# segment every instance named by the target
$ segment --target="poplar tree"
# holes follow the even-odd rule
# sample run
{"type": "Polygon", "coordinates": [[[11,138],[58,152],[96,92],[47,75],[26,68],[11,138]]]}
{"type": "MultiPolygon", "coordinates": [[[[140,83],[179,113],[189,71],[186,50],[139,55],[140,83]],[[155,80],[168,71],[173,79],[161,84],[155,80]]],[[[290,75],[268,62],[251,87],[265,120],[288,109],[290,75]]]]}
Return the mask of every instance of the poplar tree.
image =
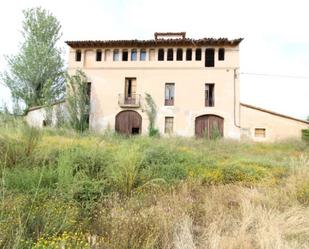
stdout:
{"type": "Polygon", "coordinates": [[[64,97],[65,90],[64,77],[64,65],[61,56],[61,49],[57,47],[57,43],[61,37],[61,26],[56,17],[46,10],[39,8],[34,8],[23,11],[24,19],[22,29],[23,41],[20,46],[20,49],[17,55],[6,56],[8,66],[8,70],[3,73],[1,77],[5,85],[10,89],[13,100],[19,103],[23,103],[25,112],[30,107],[42,105],[47,105],[64,97]]]}

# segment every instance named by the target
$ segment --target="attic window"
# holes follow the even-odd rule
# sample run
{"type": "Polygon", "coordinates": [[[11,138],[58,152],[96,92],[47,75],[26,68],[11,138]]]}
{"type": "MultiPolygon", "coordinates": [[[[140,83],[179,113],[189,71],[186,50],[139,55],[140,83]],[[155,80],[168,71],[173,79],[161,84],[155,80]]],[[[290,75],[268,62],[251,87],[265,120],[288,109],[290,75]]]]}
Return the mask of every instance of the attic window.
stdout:
{"type": "Polygon", "coordinates": [[[266,137],[266,129],[264,128],[255,128],[255,137],[264,138],[266,137]]]}
{"type": "Polygon", "coordinates": [[[118,48],[117,50],[116,48],[113,52],[113,61],[119,61],[120,57],[118,48]]]}
{"type": "Polygon", "coordinates": [[[128,61],[128,51],[126,50],[125,49],[122,53],[122,61],[128,61]]]}
{"type": "Polygon", "coordinates": [[[174,52],[172,48],[170,48],[169,50],[168,48],[167,55],[167,60],[169,61],[173,61],[173,52],[174,52]]]}
{"type": "Polygon", "coordinates": [[[214,49],[206,49],[205,54],[205,67],[214,67],[215,65],[214,56],[215,52],[214,49]]]}
{"type": "Polygon", "coordinates": [[[223,61],[225,58],[225,49],[223,48],[219,48],[218,59],[219,61],[223,61]]]}
{"type": "Polygon", "coordinates": [[[102,59],[102,51],[101,50],[97,50],[96,53],[96,61],[101,61],[102,59]]]}
{"type": "Polygon", "coordinates": [[[200,61],[201,59],[201,48],[197,48],[195,52],[195,59],[196,61],[200,61]]]}
{"type": "Polygon", "coordinates": [[[146,50],[140,50],[140,59],[141,61],[145,61],[146,59],[146,50]]]}
{"type": "Polygon", "coordinates": [[[137,51],[138,50],[134,49],[132,50],[131,51],[131,61],[136,61],[137,59],[137,51]]]}
{"type": "Polygon", "coordinates": [[[164,61],[164,49],[159,49],[158,52],[158,61],[164,61]]]}
{"type": "Polygon", "coordinates": [[[186,59],[187,61],[191,61],[192,59],[192,49],[188,48],[186,51],[186,59]]]}
{"type": "Polygon", "coordinates": [[[182,61],[183,59],[183,50],[180,48],[178,48],[177,51],[177,59],[176,57],[177,61],[182,61]]]}
{"type": "Polygon", "coordinates": [[[77,50],[75,54],[75,61],[81,61],[81,50],[77,50]]]}

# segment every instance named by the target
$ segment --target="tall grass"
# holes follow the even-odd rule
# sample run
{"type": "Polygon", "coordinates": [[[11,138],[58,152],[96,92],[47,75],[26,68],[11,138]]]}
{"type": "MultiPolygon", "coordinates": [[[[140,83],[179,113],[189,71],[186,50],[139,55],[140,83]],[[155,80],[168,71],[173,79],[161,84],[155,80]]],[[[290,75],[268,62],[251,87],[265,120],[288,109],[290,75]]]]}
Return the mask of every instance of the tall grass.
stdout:
{"type": "Polygon", "coordinates": [[[221,248],[309,248],[309,148],[306,143],[291,141],[269,144],[242,143],[234,141],[222,140],[211,141],[186,138],[152,138],[144,137],[124,138],[111,133],[101,134],[80,134],[67,130],[38,130],[21,125],[4,126],[0,131],[1,198],[0,213],[0,248],[7,248],[173,248],[178,249],[221,248]]]}

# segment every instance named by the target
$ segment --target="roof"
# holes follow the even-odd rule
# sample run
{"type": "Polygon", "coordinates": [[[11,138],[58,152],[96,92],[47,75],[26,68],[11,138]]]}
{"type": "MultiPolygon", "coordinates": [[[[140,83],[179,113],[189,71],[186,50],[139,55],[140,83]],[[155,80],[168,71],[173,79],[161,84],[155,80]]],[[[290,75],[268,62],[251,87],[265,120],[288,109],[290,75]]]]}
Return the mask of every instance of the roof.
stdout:
{"type": "MultiPolygon", "coordinates": [[[[93,40],[71,41],[65,41],[66,44],[73,48],[96,48],[100,47],[105,48],[110,47],[147,47],[170,46],[235,46],[239,45],[243,38],[234,39],[230,40],[226,38],[206,38],[196,39],[186,38],[183,36],[183,38],[173,39],[162,39],[140,40],[93,40]]],[[[162,33],[154,33],[157,35],[162,35],[162,33]]],[[[177,33],[164,33],[174,35],[177,33]]],[[[181,31],[180,35],[184,35],[181,31]]]]}
{"type": "MultiPolygon", "coordinates": [[[[43,108],[47,107],[48,105],[41,105],[43,106],[38,106],[30,107],[27,112],[28,113],[31,111],[37,110],[43,108]]],[[[51,106],[57,105],[60,104],[65,103],[66,100],[64,99],[57,101],[49,105],[51,106]]]]}
{"type": "Polygon", "coordinates": [[[243,103],[240,103],[240,105],[248,108],[253,109],[267,113],[273,115],[292,120],[304,123],[309,125],[309,121],[301,120],[303,119],[298,119],[293,117],[278,113],[268,110],[258,107],[243,103]]]}

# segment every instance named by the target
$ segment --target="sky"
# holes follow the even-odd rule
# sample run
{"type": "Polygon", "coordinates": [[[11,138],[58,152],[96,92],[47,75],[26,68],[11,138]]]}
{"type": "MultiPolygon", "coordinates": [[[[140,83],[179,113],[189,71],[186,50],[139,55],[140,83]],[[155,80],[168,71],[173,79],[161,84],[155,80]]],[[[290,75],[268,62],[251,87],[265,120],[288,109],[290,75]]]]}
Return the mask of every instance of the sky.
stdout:
{"type": "MultiPolygon", "coordinates": [[[[153,39],[153,32],[170,32],[187,31],[187,37],[193,38],[212,37],[216,38],[225,37],[232,39],[242,37],[244,39],[240,46],[241,98],[242,102],[303,119],[309,116],[309,18],[308,10],[309,2],[305,0],[250,0],[211,0],[101,0],[9,0],[1,0],[0,5],[0,28],[1,32],[0,47],[0,73],[7,69],[6,61],[4,55],[16,54],[23,39],[21,33],[23,15],[21,10],[40,6],[52,12],[61,23],[63,36],[60,44],[66,52],[68,49],[64,43],[65,40],[144,39],[153,39]]],[[[10,103],[10,94],[0,81],[0,103],[10,103]]],[[[63,58],[67,61],[65,52],[63,58]]]]}

